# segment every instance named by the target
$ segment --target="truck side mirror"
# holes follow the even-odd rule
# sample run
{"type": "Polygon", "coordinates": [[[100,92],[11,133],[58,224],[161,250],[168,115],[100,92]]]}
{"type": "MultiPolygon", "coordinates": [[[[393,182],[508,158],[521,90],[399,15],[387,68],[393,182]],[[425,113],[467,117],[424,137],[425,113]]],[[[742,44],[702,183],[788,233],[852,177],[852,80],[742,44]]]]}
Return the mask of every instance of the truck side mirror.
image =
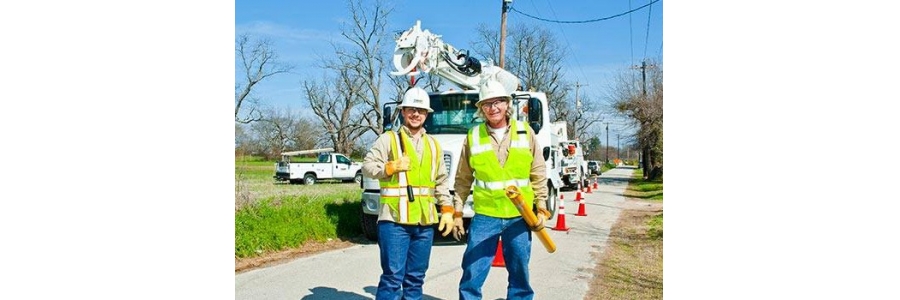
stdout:
{"type": "Polygon", "coordinates": [[[528,101],[527,107],[528,107],[527,111],[529,123],[535,133],[538,134],[542,128],[543,121],[542,108],[542,103],[538,98],[532,97],[528,101]]]}
{"type": "Polygon", "coordinates": [[[543,146],[543,157],[545,161],[549,158],[550,152],[550,148],[549,146],[545,146],[544,148],[543,146]]]}
{"type": "Polygon", "coordinates": [[[391,123],[392,119],[391,116],[392,110],[390,106],[385,106],[383,109],[383,116],[382,114],[383,120],[383,125],[382,123],[383,128],[387,129],[391,127],[391,123]]]}

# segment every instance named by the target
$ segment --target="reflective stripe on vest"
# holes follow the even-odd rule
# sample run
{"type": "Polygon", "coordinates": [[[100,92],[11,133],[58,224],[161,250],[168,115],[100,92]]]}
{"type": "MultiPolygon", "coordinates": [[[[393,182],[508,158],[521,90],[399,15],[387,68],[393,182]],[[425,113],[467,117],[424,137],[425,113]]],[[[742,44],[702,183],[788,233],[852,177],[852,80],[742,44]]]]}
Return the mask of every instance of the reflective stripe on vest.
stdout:
{"type": "Polygon", "coordinates": [[[474,171],[473,193],[474,209],[476,213],[501,218],[507,218],[520,216],[518,210],[505,195],[505,188],[511,185],[518,186],[525,200],[525,204],[530,208],[534,200],[534,192],[530,182],[530,174],[533,157],[530,147],[530,132],[524,128],[520,132],[518,128],[524,124],[510,119],[509,154],[503,167],[501,167],[488,133],[486,124],[482,124],[471,129],[468,138],[470,154],[469,162],[474,171]]]}
{"type": "Polygon", "coordinates": [[[401,135],[390,131],[386,132],[391,140],[391,151],[390,160],[398,160],[401,156],[399,146],[401,141],[407,150],[406,154],[410,159],[410,170],[398,173],[380,180],[381,194],[380,202],[389,206],[396,223],[407,224],[432,224],[437,222],[437,213],[434,204],[434,190],[440,156],[436,155],[441,151],[439,146],[433,137],[423,134],[422,139],[425,143],[421,159],[412,146],[406,133],[401,130],[401,135]],[[412,186],[415,202],[408,202],[407,186],[412,186]]]}

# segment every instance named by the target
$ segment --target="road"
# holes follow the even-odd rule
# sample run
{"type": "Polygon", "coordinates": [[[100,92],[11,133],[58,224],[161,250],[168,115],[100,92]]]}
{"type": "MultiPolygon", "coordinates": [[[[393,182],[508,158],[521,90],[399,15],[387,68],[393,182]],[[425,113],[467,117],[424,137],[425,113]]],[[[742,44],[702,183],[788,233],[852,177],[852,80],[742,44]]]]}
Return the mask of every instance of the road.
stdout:
{"type": "MultiPolygon", "coordinates": [[[[633,171],[630,167],[610,170],[598,177],[598,188],[589,193],[581,193],[585,201],[585,216],[576,216],[580,205],[574,201],[577,191],[563,191],[566,227],[568,231],[550,230],[550,235],[557,246],[557,252],[549,254],[535,236],[532,245],[532,256],[530,264],[532,286],[536,293],[535,299],[584,299],[593,276],[593,270],[597,263],[596,254],[604,251],[610,230],[618,217],[625,199],[622,194],[633,171]]],[[[235,276],[235,299],[374,299],[380,273],[377,243],[359,245],[302,258],[276,266],[245,272],[235,276]]],[[[465,245],[443,241],[435,242],[424,286],[425,299],[458,299],[458,284],[462,274],[460,264],[465,245]]],[[[501,299],[506,297],[507,273],[503,267],[492,267],[483,288],[484,299],[501,299]]],[[[557,227],[558,218],[549,221],[550,227],[557,227]]]]}

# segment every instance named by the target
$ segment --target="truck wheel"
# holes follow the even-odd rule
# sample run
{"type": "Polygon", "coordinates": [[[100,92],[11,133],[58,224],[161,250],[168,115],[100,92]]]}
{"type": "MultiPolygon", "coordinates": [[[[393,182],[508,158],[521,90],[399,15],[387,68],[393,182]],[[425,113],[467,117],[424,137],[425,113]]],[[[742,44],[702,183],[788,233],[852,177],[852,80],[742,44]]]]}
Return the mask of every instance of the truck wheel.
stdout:
{"type": "Polygon", "coordinates": [[[362,230],[366,238],[372,241],[378,241],[377,222],[377,215],[373,215],[365,214],[360,208],[360,219],[362,230]]]}
{"type": "Polygon", "coordinates": [[[304,177],[304,183],[307,185],[312,185],[315,183],[316,179],[314,174],[306,174],[304,177]]]}
{"type": "Polygon", "coordinates": [[[362,174],[359,172],[357,172],[354,178],[354,183],[359,184],[362,182],[363,178],[362,174]]]}
{"type": "Polygon", "coordinates": [[[548,211],[550,211],[551,215],[551,219],[557,217],[558,203],[558,190],[551,185],[548,188],[548,197],[546,203],[548,211]]]}

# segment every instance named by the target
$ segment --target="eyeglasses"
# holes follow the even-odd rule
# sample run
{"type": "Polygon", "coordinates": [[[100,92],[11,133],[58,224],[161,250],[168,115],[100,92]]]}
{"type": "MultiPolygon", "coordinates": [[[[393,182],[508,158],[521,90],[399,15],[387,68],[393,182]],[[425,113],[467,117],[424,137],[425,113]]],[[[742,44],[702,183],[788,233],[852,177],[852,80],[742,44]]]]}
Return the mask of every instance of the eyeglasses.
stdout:
{"type": "Polygon", "coordinates": [[[422,108],[415,108],[407,107],[403,110],[410,114],[417,112],[421,115],[425,115],[427,112],[427,110],[422,108]]]}
{"type": "Polygon", "coordinates": [[[489,108],[494,107],[501,108],[505,107],[509,103],[505,100],[495,100],[493,101],[487,102],[483,102],[482,107],[483,108],[489,108]]]}

